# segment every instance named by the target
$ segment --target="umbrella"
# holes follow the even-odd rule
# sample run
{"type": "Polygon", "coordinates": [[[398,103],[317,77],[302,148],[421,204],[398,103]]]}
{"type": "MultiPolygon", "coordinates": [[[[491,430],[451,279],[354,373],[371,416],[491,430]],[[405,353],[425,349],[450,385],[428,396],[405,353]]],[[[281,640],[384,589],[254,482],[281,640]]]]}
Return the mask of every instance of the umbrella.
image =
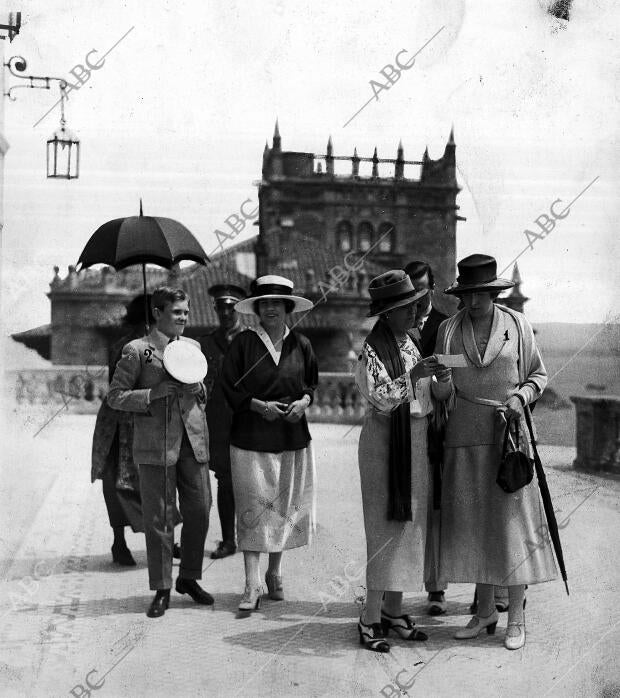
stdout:
{"type": "Polygon", "coordinates": [[[204,250],[190,231],[178,221],[169,218],[144,216],[142,209],[142,200],[140,200],[140,215],[110,220],[99,227],[91,237],[82,252],[77,264],[78,271],[98,263],[108,264],[118,271],[132,265],[141,264],[143,278],[145,301],[145,323],[148,329],[148,312],[146,296],[147,291],[145,266],[148,262],[169,269],[181,260],[193,261],[204,265],[210,261],[204,250]]]}
{"type": "Polygon", "coordinates": [[[524,410],[526,422],[530,434],[538,482],[547,522],[550,535],[567,593],[569,596],[569,590],[567,582],[567,576],[557,522],[551,498],[542,464],[538,452],[536,442],[534,436],[529,407],[526,406],[524,410]]]}

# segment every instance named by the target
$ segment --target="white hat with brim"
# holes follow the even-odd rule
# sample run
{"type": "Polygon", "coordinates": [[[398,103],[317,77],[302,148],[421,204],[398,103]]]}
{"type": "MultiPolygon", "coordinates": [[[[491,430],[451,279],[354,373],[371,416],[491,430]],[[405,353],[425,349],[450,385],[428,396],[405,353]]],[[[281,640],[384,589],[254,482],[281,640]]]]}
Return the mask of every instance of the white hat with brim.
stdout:
{"type": "Polygon", "coordinates": [[[184,384],[190,384],[201,382],[206,376],[208,369],[207,361],[199,346],[190,341],[179,339],[168,344],[165,349],[163,355],[163,366],[172,378],[184,384]]]}
{"type": "Polygon", "coordinates": [[[252,294],[250,297],[240,301],[235,306],[235,310],[240,313],[250,315],[257,315],[254,309],[255,302],[259,300],[276,299],[294,302],[294,307],[290,312],[294,313],[308,311],[314,306],[313,302],[305,298],[298,296],[292,294],[293,286],[293,282],[284,277],[273,275],[266,275],[257,279],[253,282],[251,290],[252,294]]]}

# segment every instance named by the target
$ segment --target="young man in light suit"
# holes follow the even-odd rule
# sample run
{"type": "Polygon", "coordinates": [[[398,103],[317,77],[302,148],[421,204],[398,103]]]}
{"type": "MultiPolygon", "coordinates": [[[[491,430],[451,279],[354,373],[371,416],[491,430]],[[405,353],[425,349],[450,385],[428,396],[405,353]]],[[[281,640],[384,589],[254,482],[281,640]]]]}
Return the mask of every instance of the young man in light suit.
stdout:
{"type": "Polygon", "coordinates": [[[181,537],[181,561],[176,586],[177,592],[190,595],[197,603],[211,605],[214,599],[199,586],[196,580],[201,579],[203,556],[211,503],[208,462],[209,446],[205,410],[206,393],[203,383],[184,385],[170,378],[163,366],[163,352],[169,342],[177,340],[195,342],[182,337],[189,313],[189,299],[183,290],[162,286],[153,292],[151,303],[155,324],[150,333],[125,345],[110,387],[108,402],[112,408],[134,413],[133,458],[139,466],[140,485],[146,541],[150,589],[157,591],[146,615],[150,617],[161,617],[168,607],[172,582],[172,566],[175,499],[177,489],[183,522],[181,537]]]}

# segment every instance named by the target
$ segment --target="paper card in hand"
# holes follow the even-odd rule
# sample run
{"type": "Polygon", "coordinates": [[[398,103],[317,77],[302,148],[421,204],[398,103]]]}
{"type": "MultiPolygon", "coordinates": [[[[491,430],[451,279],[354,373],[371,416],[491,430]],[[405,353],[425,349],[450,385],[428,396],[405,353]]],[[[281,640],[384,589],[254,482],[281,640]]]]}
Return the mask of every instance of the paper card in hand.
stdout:
{"type": "Polygon", "coordinates": [[[464,355],[462,354],[436,354],[437,362],[448,368],[466,368],[468,364],[464,355]]]}

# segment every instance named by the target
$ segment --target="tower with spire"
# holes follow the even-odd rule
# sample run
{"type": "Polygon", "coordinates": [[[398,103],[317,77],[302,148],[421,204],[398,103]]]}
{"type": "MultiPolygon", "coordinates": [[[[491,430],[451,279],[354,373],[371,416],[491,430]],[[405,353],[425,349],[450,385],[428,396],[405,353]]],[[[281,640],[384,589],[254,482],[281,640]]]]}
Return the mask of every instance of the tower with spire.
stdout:
{"type": "Polygon", "coordinates": [[[498,303],[517,311],[523,313],[525,303],[530,299],[521,292],[522,280],[517,263],[515,261],[512,274],[512,280],[515,285],[511,288],[506,296],[498,298],[498,303]]]}
{"type": "MultiPolygon", "coordinates": [[[[329,249],[342,256],[349,251],[367,253],[369,260],[383,268],[401,268],[414,259],[426,259],[433,265],[438,288],[448,286],[454,280],[456,261],[456,225],[459,218],[456,200],[459,190],[456,178],[456,147],[453,127],[450,131],[442,157],[432,160],[426,147],[421,160],[406,160],[402,139],[398,142],[395,158],[380,158],[376,145],[371,153],[359,154],[357,148],[349,155],[336,154],[332,136],[329,136],[324,154],[295,151],[283,151],[279,123],[276,119],[271,149],[266,145],[263,155],[262,179],[259,185],[259,237],[256,248],[257,273],[271,273],[284,256],[294,257],[303,244],[310,243],[316,250],[329,249]]],[[[450,299],[438,298],[438,304],[450,310],[450,299]]]]}

